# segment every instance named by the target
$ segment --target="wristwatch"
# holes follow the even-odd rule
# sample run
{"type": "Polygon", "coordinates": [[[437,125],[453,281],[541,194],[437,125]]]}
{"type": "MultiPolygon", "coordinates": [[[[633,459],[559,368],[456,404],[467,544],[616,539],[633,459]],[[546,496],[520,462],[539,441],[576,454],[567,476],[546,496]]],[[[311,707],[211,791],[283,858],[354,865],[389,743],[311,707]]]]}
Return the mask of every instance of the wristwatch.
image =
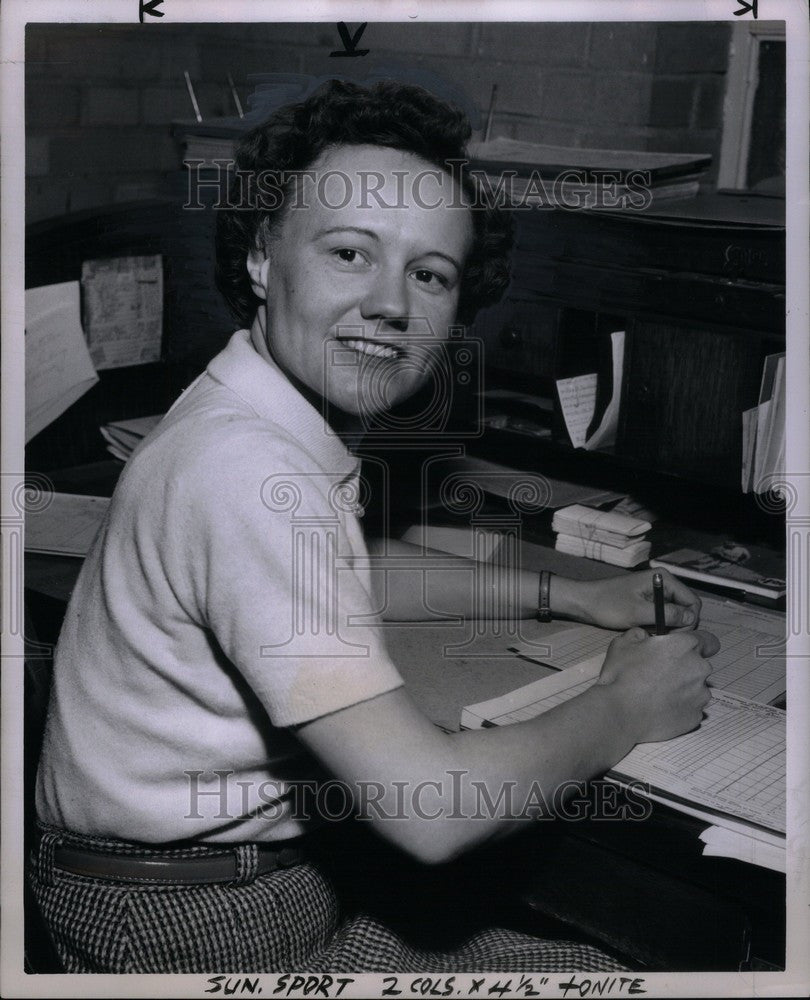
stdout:
{"type": "Polygon", "coordinates": [[[539,581],[539,593],[538,606],[536,618],[539,622],[546,623],[553,621],[550,607],[550,582],[552,573],[548,571],[541,571],[539,581]]]}

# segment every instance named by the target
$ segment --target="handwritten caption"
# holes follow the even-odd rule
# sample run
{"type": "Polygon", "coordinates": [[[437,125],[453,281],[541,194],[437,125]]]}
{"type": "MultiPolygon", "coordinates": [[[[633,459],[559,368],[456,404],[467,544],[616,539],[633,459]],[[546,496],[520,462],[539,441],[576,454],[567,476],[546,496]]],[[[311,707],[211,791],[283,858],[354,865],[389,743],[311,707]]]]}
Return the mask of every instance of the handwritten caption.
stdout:
{"type": "MultiPolygon", "coordinates": [[[[380,997],[422,997],[431,998],[470,997],[491,998],[558,997],[564,1000],[571,998],[636,996],[646,993],[644,978],[618,975],[592,976],[567,973],[563,976],[491,974],[478,977],[473,975],[388,975],[379,977],[378,984],[380,997]]],[[[368,977],[345,976],[324,974],[288,973],[278,976],[215,976],[207,978],[204,993],[226,996],[264,996],[291,998],[330,998],[363,996],[368,986],[368,977]]]]}

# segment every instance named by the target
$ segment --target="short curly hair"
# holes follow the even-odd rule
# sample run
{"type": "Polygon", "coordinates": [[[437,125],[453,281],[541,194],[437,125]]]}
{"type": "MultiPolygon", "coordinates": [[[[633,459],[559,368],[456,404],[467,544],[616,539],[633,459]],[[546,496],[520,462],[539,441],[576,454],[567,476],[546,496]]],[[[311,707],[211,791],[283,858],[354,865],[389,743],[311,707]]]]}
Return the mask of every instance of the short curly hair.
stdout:
{"type": "Polygon", "coordinates": [[[227,208],[218,210],[216,233],[216,282],[238,322],[249,326],[261,301],[252,290],[246,267],[247,254],[264,245],[268,236],[283,218],[283,198],[263,204],[257,188],[259,175],[278,177],[278,190],[284,193],[292,175],[305,170],[329,147],[352,145],[377,145],[411,153],[459,178],[472,214],[473,244],[465,264],[459,293],[458,322],[469,325],[479,310],[498,301],[508,285],[512,235],[511,217],[480,198],[476,179],[467,171],[466,144],[472,131],[464,112],[442,102],[420,87],[385,80],[367,88],[348,81],[329,80],[303,102],[279,109],[263,124],[246,133],[236,148],[236,174],[227,208]]]}

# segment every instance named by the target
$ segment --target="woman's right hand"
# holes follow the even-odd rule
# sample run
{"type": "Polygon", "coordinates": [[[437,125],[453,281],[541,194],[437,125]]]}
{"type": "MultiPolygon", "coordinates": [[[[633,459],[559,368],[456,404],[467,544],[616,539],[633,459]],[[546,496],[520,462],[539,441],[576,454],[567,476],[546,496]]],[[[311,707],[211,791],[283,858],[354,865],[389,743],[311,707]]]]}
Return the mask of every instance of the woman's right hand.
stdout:
{"type": "Polygon", "coordinates": [[[707,681],[712,665],[706,661],[719,650],[721,644],[713,634],[701,631],[677,631],[664,636],[649,636],[643,628],[635,627],[613,640],[608,650],[598,683],[611,686],[615,694],[619,695],[626,710],[626,718],[632,719],[636,742],[654,742],[667,740],[694,729],[701,722],[703,710],[711,699],[707,681]]]}

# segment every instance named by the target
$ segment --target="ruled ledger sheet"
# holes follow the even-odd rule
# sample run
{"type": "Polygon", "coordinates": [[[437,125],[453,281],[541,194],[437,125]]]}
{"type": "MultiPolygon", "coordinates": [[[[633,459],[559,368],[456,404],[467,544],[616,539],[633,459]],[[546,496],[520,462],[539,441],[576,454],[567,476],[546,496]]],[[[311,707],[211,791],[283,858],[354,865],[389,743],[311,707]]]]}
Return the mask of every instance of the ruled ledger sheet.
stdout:
{"type": "MultiPolygon", "coordinates": [[[[708,682],[711,686],[765,704],[773,704],[784,697],[786,688],[784,647],[785,627],[784,616],[766,610],[712,598],[704,598],[700,627],[712,632],[720,640],[721,648],[711,659],[712,671],[708,682]]],[[[543,637],[545,649],[527,645],[511,646],[512,651],[523,657],[557,669],[565,669],[600,653],[604,654],[616,633],[591,626],[563,627],[556,632],[543,637]]]]}
{"type": "MultiPolygon", "coordinates": [[[[717,813],[720,824],[724,815],[781,834],[785,834],[786,796],[786,711],[731,691],[715,687],[700,728],[666,742],[639,744],[608,773],[621,782],[636,781],[647,784],[653,797],[660,797],[677,808],[680,803],[717,813]]],[[[587,626],[566,630],[558,643],[558,635],[548,636],[548,657],[537,657],[538,662],[565,667],[558,672],[497,698],[464,708],[462,727],[473,728],[512,724],[532,718],[585,691],[598,677],[611,634],[599,636],[602,630],[587,626]],[[583,650],[592,654],[583,660],[583,650]]],[[[733,672],[746,657],[732,653],[718,670],[733,672]]],[[[769,680],[754,684],[761,697],[773,687],[769,680]]],[[[765,632],[758,638],[773,647],[775,637],[765,632]]],[[[514,647],[527,657],[531,647],[514,647]]]]}

